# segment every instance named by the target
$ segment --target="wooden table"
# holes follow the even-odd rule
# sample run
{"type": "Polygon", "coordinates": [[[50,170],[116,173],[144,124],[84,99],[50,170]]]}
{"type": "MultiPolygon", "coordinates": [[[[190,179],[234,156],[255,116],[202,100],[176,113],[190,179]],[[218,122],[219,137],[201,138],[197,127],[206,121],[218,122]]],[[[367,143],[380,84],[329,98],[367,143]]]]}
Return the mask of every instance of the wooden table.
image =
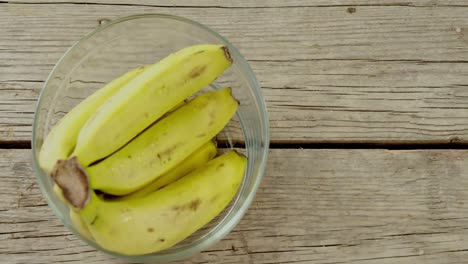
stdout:
{"type": "Polygon", "coordinates": [[[118,0],[9,0],[0,3],[0,263],[123,263],[91,248],[71,234],[54,215],[42,197],[32,171],[30,141],[36,99],[48,74],[64,52],[83,35],[109,20],[140,13],[165,13],[183,16],[203,23],[222,34],[238,47],[251,64],[262,86],[271,119],[271,150],[266,175],[253,204],[239,225],[220,243],[182,263],[444,263],[468,263],[468,1],[464,0],[387,0],[383,1],[357,0],[260,0],[224,1],[218,0],[144,1],[118,0]]]}

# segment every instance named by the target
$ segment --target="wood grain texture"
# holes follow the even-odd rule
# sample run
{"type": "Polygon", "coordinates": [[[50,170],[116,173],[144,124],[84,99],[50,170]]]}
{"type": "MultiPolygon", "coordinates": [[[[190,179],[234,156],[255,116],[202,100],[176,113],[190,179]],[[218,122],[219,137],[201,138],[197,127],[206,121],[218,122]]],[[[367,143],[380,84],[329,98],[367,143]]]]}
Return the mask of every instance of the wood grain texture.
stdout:
{"type": "MultiPolygon", "coordinates": [[[[410,151],[368,150],[322,150],[272,150],[263,182],[249,211],[236,228],[223,240],[206,251],[180,263],[349,263],[455,264],[465,263],[468,258],[468,194],[465,189],[468,184],[468,150],[414,150],[410,151]]],[[[54,216],[41,195],[31,169],[29,150],[0,150],[0,229],[0,263],[28,263],[33,264],[69,262],[92,263],[128,263],[113,259],[87,246],[64,228],[54,216]]]]}
{"type": "Polygon", "coordinates": [[[199,2],[183,1],[173,4],[168,1],[87,1],[42,1],[49,4],[7,3],[0,3],[0,141],[29,141],[36,98],[48,74],[60,57],[76,40],[108,19],[143,13],[170,13],[196,20],[216,30],[235,44],[250,62],[262,86],[270,113],[272,141],[282,143],[352,142],[427,143],[468,142],[467,108],[465,102],[468,83],[468,43],[466,33],[468,26],[468,8],[465,1],[308,1],[213,1],[208,0],[199,2]]]}

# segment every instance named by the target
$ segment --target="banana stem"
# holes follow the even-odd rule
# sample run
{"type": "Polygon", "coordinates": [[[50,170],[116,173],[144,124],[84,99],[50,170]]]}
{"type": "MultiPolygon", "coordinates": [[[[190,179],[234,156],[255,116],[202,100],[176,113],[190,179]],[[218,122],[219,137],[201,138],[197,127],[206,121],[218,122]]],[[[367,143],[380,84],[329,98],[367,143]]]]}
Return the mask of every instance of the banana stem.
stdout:
{"type": "Polygon", "coordinates": [[[74,207],[79,210],[85,207],[89,200],[91,191],[90,189],[89,178],[87,174],[75,156],[67,160],[58,160],[54,168],[51,173],[52,177],[57,184],[63,191],[63,195],[68,202],[74,207]]]}

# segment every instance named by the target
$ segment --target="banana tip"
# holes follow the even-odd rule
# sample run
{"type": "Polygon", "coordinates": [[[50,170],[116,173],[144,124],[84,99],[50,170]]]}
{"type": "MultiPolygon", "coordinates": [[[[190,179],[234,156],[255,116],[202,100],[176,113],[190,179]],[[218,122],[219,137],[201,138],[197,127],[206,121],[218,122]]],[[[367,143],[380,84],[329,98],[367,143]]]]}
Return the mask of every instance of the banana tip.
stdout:
{"type": "Polygon", "coordinates": [[[230,87],[226,87],[227,90],[228,88],[230,96],[232,97],[234,101],[236,101],[238,106],[242,103],[236,98],[235,97],[232,92],[232,88],[230,87]]]}
{"type": "Polygon", "coordinates": [[[234,97],[233,97],[235,101],[236,101],[238,106],[242,103],[237,99],[234,97]]]}
{"type": "Polygon", "coordinates": [[[227,60],[231,62],[232,64],[233,62],[233,60],[231,55],[227,46],[222,46],[221,48],[224,52],[224,54],[227,60]]]}
{"type": "Polygon", "coordinates": [[[233,149],[233,152],[239,156],[244,158],[247,159],[246,155],[242,153],[235,149],[233,149]]]}

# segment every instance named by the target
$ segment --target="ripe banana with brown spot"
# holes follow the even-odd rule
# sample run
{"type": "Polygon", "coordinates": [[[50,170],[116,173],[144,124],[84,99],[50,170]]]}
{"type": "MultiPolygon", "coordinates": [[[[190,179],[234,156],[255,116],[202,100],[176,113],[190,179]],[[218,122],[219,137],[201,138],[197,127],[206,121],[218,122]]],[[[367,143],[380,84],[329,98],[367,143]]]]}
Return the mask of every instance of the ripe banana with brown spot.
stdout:
{"type": "Polygon", "coordinates": [[[217,152],[216,145],[213,141],[210,140],[175,167],[168,172],[158,178],[147,185],[136,191],[128,195],[121,197],[124,199],[131,199],[145,196],[181,178],[192,171],[196,169],[201,167],[216,156],[217,152]]]}
{"type": "MultiPolygon", "coordinates": [[[[90,239],[92,239],[92,236],[88,229],[88,228],[79,215],[75,212],[73,208],[69,207],[69,217],[72,223],[81,235],[85,236],[90,239]]],[[[54,184],[53,189],[54,192],[61,201],[69,205],[68,202],[64,196],[63,193],[62,189],[56,184],[54,184]]]]}
{"type": "MultiPolygon", "coordinates": [[[[101,199],[86,185],[82,186],[88,198],[83,209],[77,208],[77,213],[86,224],[95,241],[105,249],[127,255],[137,255],[150,253],[166,249],[176,244],[186,238],[206,224],[219,214],[229,203],[236,193],[241,183],[248,159],[234,151],[230,151],[210,161],[200,168],[161,189],[144,196],[131,199],[106,201],[101,199]]],[[[56,181],[64,189],[74,188],[75,180],[71,179],[72,174],[60,174],[56,181]]],[[[78,175],[84,179],[77,181],[83,183],[87,180],[85,174],[78,175]]]]}
{"type": "MultiPolygon", "coordinates": [[[[52,174],[56,178],[58,173],[79,174],[86,174],[92,188],[113,195],[125,195],[136,191],[175,167],[197,149],[220,132],[234,115],[238,107],[238,103],[232,95],[229,87],[216,91],[203,93],[157,122],[150,127],[117,152],[91,167],[83,168],[75,158],[59,162],[52,174]]],[[[64,194],[80,196],[80,189],[73,192],[65,192],[64,194]]],[[[79,208],[85,201],[72,199],[80,204],[73,204],[79,208]]],[[[80,177],[74,177],[78,182],[80,177]]]]}
{"type": "Polygon", "coordinates": [[[85,167],[96,161],[106,157],[122,147],[142,131],[179,103],[193,94],[207,86],[211,83],[233,63],[226,46],[205,44],[187,47],[172,54],[155,64],[150,66],[138,76],[130,81],[100,107],[89,119],[80,131],[75,148],[71,156],[76,157],[81,165],[85,167]]]}

